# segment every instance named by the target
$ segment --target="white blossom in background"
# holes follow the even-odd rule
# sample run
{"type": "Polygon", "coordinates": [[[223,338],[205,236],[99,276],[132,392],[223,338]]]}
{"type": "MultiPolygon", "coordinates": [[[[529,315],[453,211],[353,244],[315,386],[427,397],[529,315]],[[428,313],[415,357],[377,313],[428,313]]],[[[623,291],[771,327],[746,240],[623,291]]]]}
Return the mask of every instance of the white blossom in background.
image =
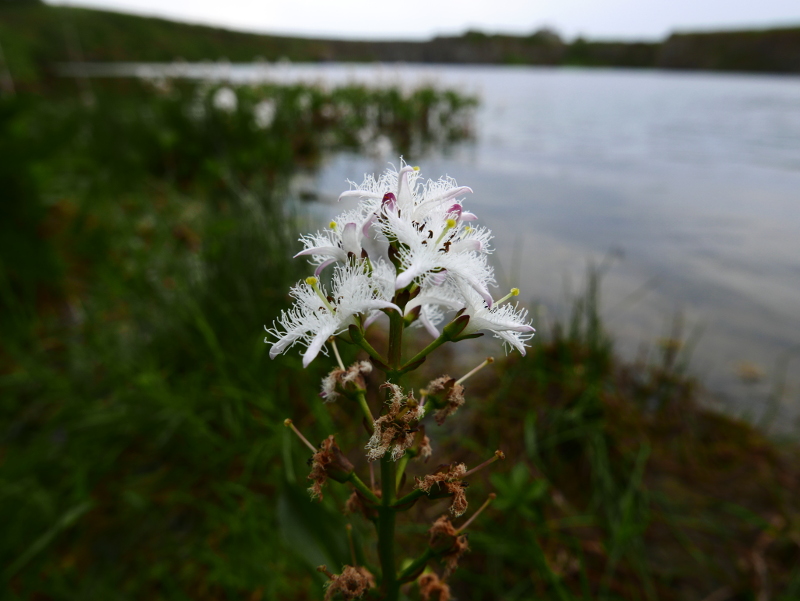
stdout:
{"type": "Polygon", "coordinates": [[[367,175],[363,182],[342,193],[339,198],[356,198],[359,202],[357,208],[344,212],[330,222],[327,228],[301,237],[304,249],[295,256],[306,256],[314,269],[314,285],[302,283],[292,289],[295,304],[268,333],[276,338],[269,355],[273,358],[298,342],[305,345],[304,366],[314,359],[331,335],[342,333],[349,325],[357,323],[366,329],[385,309],[400,310],[393,302],[395,293],[406,289],[417,294],[405,306],[405,317],[437,338],[440,334],[438,327],[457,311],[469,317],[463,336],[487,331],[524,355],[526,343],[535,334],[525,310],[506,302],[516,291],[496,302],[488,290],[495,285],[493,270],[489,263],[491,231],[475,223],[478,217],[464,208],[463,197],[473,191],[448,177],[423,181],[417,168],[401,164],[401,170],[389,169],[377,177],[367,175]],[[329,266],[333,271],[331,302],[315,283],[329,266]]]}
{"type": "Polygon", "coordinates": [[[277,107],[275,101],[271,99],[263,99],[254,106],[253,115],[255,124],[258,129],[268,129],[273,124],[277,107]]]}
{"type": "Polygon", "coordinates": [[[231,114],[236,111],[238,104],[238,99],[234,90],[229,87],[220,87],[214,94],[212,98],[212,106],[219,111],[231,114]]]}
{"type": "Polygon", "coordinates": [[[311,108],[312,100],[310,93],[307,92],[300,95],[297,99],[297,106],[300,112],[307,112],[311,108]]]}

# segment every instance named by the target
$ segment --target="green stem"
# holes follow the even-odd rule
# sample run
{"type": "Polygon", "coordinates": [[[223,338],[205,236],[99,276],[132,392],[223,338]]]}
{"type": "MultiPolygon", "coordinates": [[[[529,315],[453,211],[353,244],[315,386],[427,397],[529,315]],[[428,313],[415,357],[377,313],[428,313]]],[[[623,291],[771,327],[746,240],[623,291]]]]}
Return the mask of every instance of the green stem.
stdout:
{"type": "Polygon", "coordinates": [[[368,405],[366,399],[364,391],[357,391],[357,400],[366,420],[368,430],[371,434],[374,429],[374,418],[368,405]]]}
{"type": "Polygon", "coordinates": [[[426,496],[428,493],[420,489],[415,489],[403,497],[396,500],[393,506],[397,507],[405,505],[423,496],[426,496]]]}
{"type": "Polygon", "coordinates": [[[442,334],[406,363],[399,371],[401,375],[410,369],[408,368],[416,362],[424,358],[444,343],[449,341],[449,337],[442,334]]]}
{"type": "Polygon", "coordinates": [[[381,501],[369,487],[352,471],[349,481],[360,493],[372,503],[376,505],[380,505],[381,501]]]}
{"type": "Polygon", "coordinates": [[[395,472],[396,464],[388,452],[381,460],[381,481],[382,495],[378,518],[378,550],[380,559],[382,575],[382,584],[385,594],[384,601],[398,601],[399,583],[396,576],[394,549],[395,525],[395,512],[391,507],[395,500],[395,472]]]}
{"type": "Polygon", "coordinates": [[[403,316],[393,311],[390,315],[390,331],[388,365],[395,372],[400,371],[402,347],[402,338],[404,326],[403,316]]]}
{"type": "MultiPolygon", "coordinates": [[[[382,587],[385,594],[384,601],[398,601],[400,583],[397,579],[395,560],[395,510],[391,507],[396,499],[396,464],[392,458],[391,453],[387,452],[381,459],[381,507],[378,513],[378,549],[382,574],[382,587]]],[[[388,363],[391,375],[396,375],[401,364],[402,340],[404,321],[402,314],[393,312],[389,314],[390,322],[388,363]]]]}
{"type": "Polygon", "coordinates": [[[400,459],[397,466],[396,481],[396,491],[399,490],[403,476],[405,470],[410,457],[410,453],[406,452],[400,459]]]}
{"type": "Polygon", "coordinates": [[[356,344],[362,348],[369,356],[379,362],[379,365],[383,364],[384,360],[378,352],[371,346],[367,340],[362,338],[362,339],[356,341],[356,344]]]}
{"type": "Polygon", "coordinates": [[[434,555],[429,546],[425,551],[402,571],[398,576],[398,580],[401,584],[411,580],[420,571],[424,569],[427,563],[434,555]]]}

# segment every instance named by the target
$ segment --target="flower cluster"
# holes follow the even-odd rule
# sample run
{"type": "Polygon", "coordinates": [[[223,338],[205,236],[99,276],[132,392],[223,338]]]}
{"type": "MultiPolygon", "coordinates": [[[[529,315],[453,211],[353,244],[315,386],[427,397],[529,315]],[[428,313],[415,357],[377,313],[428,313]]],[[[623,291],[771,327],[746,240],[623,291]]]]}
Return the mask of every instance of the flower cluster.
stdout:
{"type": "Polygon", "coordinates": [[[365,329],[383,312],[394,311],[402,313],[408,325],[423,327],[435,338],[443,335],[439,328],[449,311],[468,320],[459,336],[466,337],[488,331],[524,355],[526,343],[534,334],[524,309],[506,303],[518,290],[495,302],[488,289],[495,285],[493,270],[489,263],[491,233],[487,228],[472,224],[478,217],[464,209],[463,198],[472,189],[458,186],[451,177],[422,181],[418,168],[401,164],[401,170],[389,169],[377,178],[370,176],[339,197],[356,197],[359,201],[357,208],[342,213],[321,231],[300,237],[305,248],[296,256],[308,257],[315,274],[290,290],[295,302],[268,331],[274,338],[270,352],[272,359],[298,342],[307,347],[302,360],[306,367],[322,350],[329,337],[343,334],[352,324],[365,329]],[[324,289],[319,280],[331,268],[330,287],[324,289]],[[408,300],[402,308],[395,302],[401,292],[408,292],[408,300]]]}
{"type": "Polygon", "coordinates": [[[464,530],[491,503],[493,495],[458,529],[444,515],[431,526],[428,546],[424,553],[398,571],[394,555],[395,513],[407,511],[419,500],[449,499],[451,516],[458,518],[468,510],[466,479],[504,456],[502,450],[469,471],[464,463],[441,464],[433,473],[414,477],[412,491],[402,495],[411,459],[426,461],[433,453],[422,421],[430,410],[439,426],[465,403],[465,381],[495,360],[490,357],[458,379],[443,374],[421,389],[419,400],[404,380],[439,346],[491,332],[507,346],[525,353],[526,343],[534,334],[524,309],[506,302],[520,293],[516,288],[496,301],[488,290],[496,284],[489,261],[491,232],[475,223],[477,217],[463,208],[463,196],[472,191],[449,178],[422,182],[418,169],[401,164],[400,171],[390,169],[377,178],[369,177],[341,195],[358,199],[357,207],[341,214],[320,231],[300,238],[304,248],[297,256],[308,258],[314,273],[289,291],[295,302],[267,331],[273,338],[270,354],[272,359],[298,343],[305,347],[302,363],[307,367],[329,343],[339,365],[322,380],[321,398],[356,408],[370,437],[364,448],[370,464],[369,484],[362,480],[331,434],[317,449],[288,420],[284,420],[311,452],[311,495],[322,500],[323,486],[330,479],[353,488],[345,511],[362,515],[376,525],[381,576],[378,580],[358,562],[362,560],[349,533],[353,563],[337,575],[320,566],[328,578],[325,599],[357,599],[369,596],[398,601],[401,585],[417,580],[421,598],[431,601],[446,601],[451,597],[447,580],[468,548],[464,530]],[[422,327],[435,339],[411,357],[404,357],[403,335],[406,327],[422,327]],[[390,320],[386,353],[380,354],[367,339],[366,328],[385,313],[390,320]],[[336,343],[337,336],[357,346],[370,357],[346,367],[336,343]],[[377,399],[366,393],[374,365],[387,376],[377,395],[381,399],[377,418],[372,411],[377,399]],[[428,561],[438,558],[444,566],[443,577],[425,571],[428,561]],[[380,487],[376,483],[373,464],[380,462],[380,487]]]}

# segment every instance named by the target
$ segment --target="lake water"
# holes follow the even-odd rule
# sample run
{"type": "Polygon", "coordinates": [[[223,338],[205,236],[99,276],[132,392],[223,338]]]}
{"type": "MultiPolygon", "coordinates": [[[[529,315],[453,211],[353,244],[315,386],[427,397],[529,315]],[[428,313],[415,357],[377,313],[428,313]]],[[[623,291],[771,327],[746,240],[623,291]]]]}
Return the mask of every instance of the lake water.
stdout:
{"type": "MultiPolygon", "coordinates": [[[[779,410],[779,425],[800,414],[800,77],[642,71],[491,67],[343,65],[257,66],[180,66],[188,75],[244,81],[260,80],[385,83],[450,85],[480,96],[476,141],[444,155],[405,158],[432,178],[446,173],[475,191],[467,203],[495,233],[500,285],[521,287],[524,298],[541,304],[540,327],[554,314],[565,315],[568,296],[581,290],[588,262],[611,261],[601,286],[604,314],[622,355],[628,358],[670,333],[676,315],[683,316],[684,334],[699,333],[692,355],[692,369],[727,408],[760,416],[781,373],[788,377],[779,410]]],[[[333,157],[313,180],[323,202],[333,202],[348,178],[360,182],[365,172],[381,171],[391,155],[379,159],[348,155],[333,157]]]]}

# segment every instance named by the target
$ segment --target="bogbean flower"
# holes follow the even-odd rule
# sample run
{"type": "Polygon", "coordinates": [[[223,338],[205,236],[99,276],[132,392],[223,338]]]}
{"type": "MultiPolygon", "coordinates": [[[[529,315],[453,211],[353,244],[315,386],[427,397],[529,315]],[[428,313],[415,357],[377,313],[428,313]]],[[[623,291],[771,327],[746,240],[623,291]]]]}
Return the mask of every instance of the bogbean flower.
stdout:
{"type": "Polygon", "coordinates": [[[485,228],[468,226],[458,220],[456,211],[439,207],[429,212],[423,222],[410,221],[403,216],[402,212],[384,211],[386,217],[383,227],[384,235],[394,236],[401,245],[398,254],[402,270],[396,278],[395,285],[397,289],[405,288],[415,281],[422,282],[422,276],[430,274],[435,282],[438,274],[444,273],[471,286],[491,307],[492,299],[486,285],[494,283],[492,270],[488,263],[487,255],[490,251],[487,246],[492,234],[485,228]]]}
{"type": "Polygon", "coordinates": [[[375,213],[362,210],[355,210],[346,212],[330,222],[329,227],[314,234],[304,235],[299,239],[305,246],[304,250],[296,254],[295,258],[301,256],[311,256],[310,263],[317,265],[314,276],[319,276],[323,269],[337,262],[345,262],[352,258],[363,258],[363,253],[368,250],[364,246],[370,246],[370,228],[375,218],[375,213]]]}
{"type": "Polygon", "coordinates": [[[457,310],[470,318],[461,335],[470,335],[485,331],[492,332],[496,338],[501,339],[506,347],[517,349],[524,357],[526,342],[533,337],[535,330],[529,323],[527,310],[506,302],[511,298],[519,294],[519,289],[514,289],[503,298],[490,304],[473,288],[448,278],[441,284],[429,283],[423,284],[421,293],[410,303],[406,306],[405,315],[419,305],[419,322],[435,337],[440,336],[436,326],[443,320],[440,311],[441,307],[457,310]]]}
{"type": "Polygon", "coordinates": [[[529,323],[527,318],[528,312],[517,305],[503,304],[508,299],[519,294],[519,289],[513,289],[511,293],[496,303],[491,308],[487,307],[482,298],[477,295],[472,289],[462,287],[462,294],[465,301],[465,309],[463,314],[470,317],[469,322],[461,335],[468,335],[482,331],[487,330],[493,333],[494,337],[502,340],[507,349],[512,346],[524,356],[526,353],[524,344],[534,336],[535,330],[529,323]]]}
{"type": "Polygon", "coordinates": [[[478,217],[464,209],[458,199],[473,190],[468,187],[458,186],[452,178],[442,178],[437,181],[420,182],[418,169],[404,165],[399,172],[389,170],[377,178],[367,177],[361,185],[343,193],[339,198],[354,197],[359,198],[370,214],[380,234],[390,242],[396,244],[400,265],[395,284],[396,289],[404,288],[428,274],[449,273],[474,287],[490,305],[493,299],[486,288],[494,282],[492,270],[485,257],[491,250],[488,245],[491,235],[486,228],[466,225],[478,217]]]}
{"type": "Polygon", "coordinates": [[[292,288],[295,305],[283,313],[269,333],[277,338],[270,352],[272,358],[299,342],[307,347],[303,360],[305,367],[316,357],[329,337],[343,333],[352,323],[366,329],[385,309],[401,310],[393,301],[396,293],[403,292],[411,297],[404,307],[406,324],[423,327],[434,337],[441,335],[437,327],[445,321],[447,312],[459,311],[470,319],[461,335],[467,336],[484,331],[490,331],[506,345],[525,354],[526,343],[535,333],[527,318],[527,312],[515,305],[504,304],[508,297],[495,302],[488,288],[496,284],[489,262],[491,233],[486,227],[471,225],[478,218],[464,208],[463,197],[472,191],[448,177],[422,182],[418,168],[401,164],[401,170],[389,169],[377,177],[367,176],[361,185],[352,184],[339,198],[358,198],[358,206],[341,214],[330,222],[328,227],[300,238],[305,248],[295,256],[307,257],[314,269],[314,277],[292,288]],[[316,280],[328,267],[332,267],[333,277],[330,300],[316,280]]]}
{"type": "Polygon", "coordinates": [[[390,309],[400,312],[400,308],[391,301],[391,296],[387,294],[387,281],[379,276],[386,273],[386,267],[380,264],[370,273],[366,263],[358,262],[336,266],[331,287],[332,295],[328,296],[315,277],[308,278],[291,289],[290,294],[295,300],[295,304],[287,311],[283,311],[276,325],[267,332],[279,340],[273,342],[269,357],[273,358],[299,342],[308,347],[303,356],[303,364],[306,368],[322,349],[329,337],[343,333],[351,324],[355,324],[358,316],[368,316],[374,311],[390,309]]]}
{"type": "Polygon", "coordinates": [[[225,113],[233,113],[236,111],[238,103],[236,92],[232,89],[228,87],[220,87],[214,94],[212,98],[212,104],[215,109],[225,113]]]}
{"type": "Polygon", "coordinates": [[[258,129],[268,129],[272,124],[274,120],[277,108],[276,102],[271,99],[263,99],[254,106],[253,112],[254,122],[258,129]]]}

